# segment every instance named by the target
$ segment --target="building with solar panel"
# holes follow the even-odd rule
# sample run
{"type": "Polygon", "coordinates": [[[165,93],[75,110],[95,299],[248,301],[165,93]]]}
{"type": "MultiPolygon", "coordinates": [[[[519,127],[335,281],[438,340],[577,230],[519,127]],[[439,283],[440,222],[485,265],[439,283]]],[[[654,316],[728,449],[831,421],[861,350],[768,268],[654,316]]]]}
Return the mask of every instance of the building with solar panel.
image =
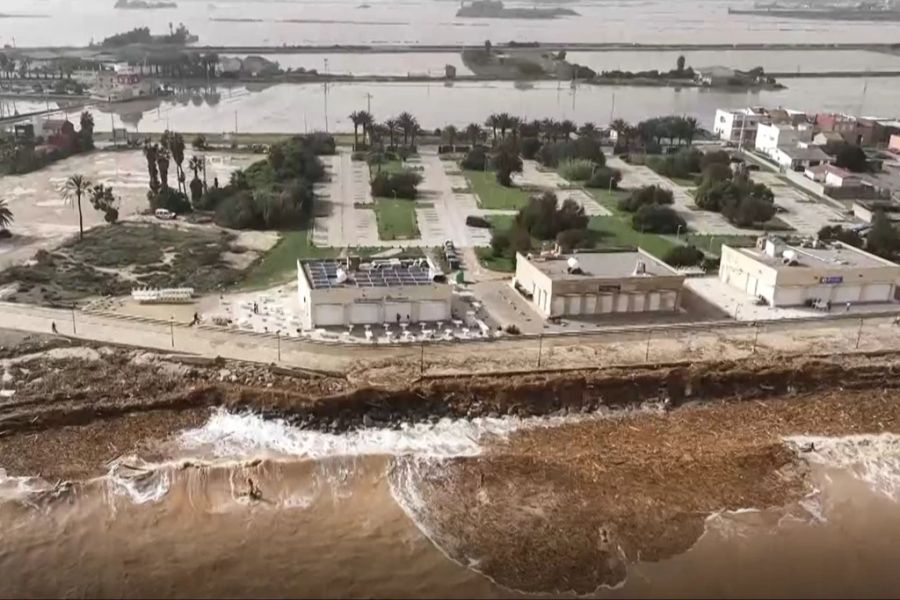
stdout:
{"type": "Polygon", "coordinates": [[[320,259],[298,260],[298,290],[302,328],[307,330],[316,328],[371,324],[436,322],[450,320],[452,291],[443,274],[428,258],[369,260],[350,257],[338,259],[320,259]]]}

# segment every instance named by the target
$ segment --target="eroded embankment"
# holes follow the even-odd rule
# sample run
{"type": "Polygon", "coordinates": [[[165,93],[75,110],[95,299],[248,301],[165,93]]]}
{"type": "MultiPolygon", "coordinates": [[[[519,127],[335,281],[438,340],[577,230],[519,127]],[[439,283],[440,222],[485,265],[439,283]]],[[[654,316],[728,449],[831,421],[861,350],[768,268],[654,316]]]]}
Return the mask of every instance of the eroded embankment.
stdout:
{"type": "Polygon", "coordinates": [[[98,473],[105,462],[127,452],[144,449],[143,442],[201,422],[211,407],[253,411],[267,417],[280,417],[297,426],[335,432],[361,427],[396,427],[403,423],[455,418],[510,415],[522,416],[567,414],[638,405],[650,401],[668,400],[673,407],[692,400],[766,398],[836,389],[890,389],[900,386],[898,355],[892,353],[847,357],[772,357],[768,359],[530,374],[486,375],[427,379],[389,387],[356,386],[344,379],[257,365],[218,361],[195,361],[151,353],[99,347],[78,357],[68,350],[64,358],[54,358],[52,352],[2,360],[5,383],[16,392],[0,401],[0,464],[11,473],[75,478],[98,473]]]}

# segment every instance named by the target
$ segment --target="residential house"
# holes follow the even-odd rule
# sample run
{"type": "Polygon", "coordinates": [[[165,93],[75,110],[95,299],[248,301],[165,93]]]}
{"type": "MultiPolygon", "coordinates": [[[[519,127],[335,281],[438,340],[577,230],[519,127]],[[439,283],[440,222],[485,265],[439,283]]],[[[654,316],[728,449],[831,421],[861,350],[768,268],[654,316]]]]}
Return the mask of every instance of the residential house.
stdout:
{"type": "Polygon", "coordinates": [[[755,143],[758,128],[762,114],[751,108],[743,108],[734,110],[726,109],[717,109],[714,120],[713,131],[721,139],[738,146],[755,143]]]}
{"type": "Polygon", "coordinates": [[[806,169],[820,165],[829,163],[832,159],[832,157],[819,148],[814,146],[803,147],[797,145],[789,146],[777,147],[770,155],[773,160],[786,170],[805,172],[806,169]]]}
{"type": "Polygon", "coordinates": [[[900,135],[894,135],[890,136],[888,147],[888,151],[895,153],[900,154],[900,135]]]}
{"type": "Polygon", "coordinates": [[[848,115],[833,113],[820,113],[814,116],[814,122],[816,127],[819,131],[837,133],[848,143],[857,144],[861,144],[861,136],[858,135],[858,124],[856,119],[848,115]]]}
{"type": "Polygon", "coordinates": [[[813,129],[805,124],[796,126],[787,124],[769,123],[759,123],[755,144],[756,150],[774,159],[776,158],[775,153],[778,148],[795,147],[801,142],[808,142],[812,140],[813,129]]]}
{"type": "Polygon", "coordinates": [[[837,187],[856,187],[862,185],[863,181],[861,176],[839,167],[832,165],[827,165],[824,181],[826,186],[837,187]]]}
{"type": "Polygon", "coordinates": [[[840,143],[845,141],[843,137],[840,133],[832,131],[822,131],[814,135],[811,144],[822,147],[826,146],[830,144],[840,143]]]}

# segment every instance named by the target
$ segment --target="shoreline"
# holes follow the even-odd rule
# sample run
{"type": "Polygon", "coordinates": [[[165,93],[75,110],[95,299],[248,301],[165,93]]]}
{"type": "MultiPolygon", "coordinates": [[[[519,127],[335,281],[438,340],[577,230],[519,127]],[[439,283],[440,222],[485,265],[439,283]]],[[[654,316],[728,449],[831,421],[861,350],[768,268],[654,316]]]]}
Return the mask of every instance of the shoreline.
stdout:
{"type": "Polygon", "coordinates": [[[145,437],[158,438],[201,423],[210,410],[248,411],[267,419],[280,418],[293,427],[337,434],[364,428],[394,429],[417,423],[434,423],[442,419],[564,416],[632,408],[665,401],[673,407],[735,401],[786,399],[833,392],[838,384],[846,394],[900,388],[900,373],[894,373],[900,352],[810,358],[793,354],[737,361],[708,361],[665,366],[619,367],[498,375],[469,373],[451,377],[426,377],[403,384],[401,371],[387,379],[384,367],[375,368],[380,379],[392,384],[371,384],[359,372],[349,378],[294,369],[141,350],[126,350],[105,345],[70,343],[48,336],[18,336],[25,355],[16,357],[17,350],[8,350],[3,361],[14,395],[0,404],[0,463],[10,474],[69,479],[101,474],[105,463],[144,443],[145,437]],[[105,445],[108,439],[118,440],[114,452],[105,445]],[[40,436],[45,442],[36,447],[33,436],[40,436]],[[71,457],[65,464],[58,464],[58,456],[71,457]]]}
{"type": "MultiPolygon", "coordinates": [[[[499,43],[492,45],[495,50],[539,49],[546,51],[572,50],[585,51],[659,51],[664,50],[677,51],[728,50],[863,50],[892,52],[897,50],[897,44],[893,42],[807,43],[719,43],[703,44],[661,43],[657,44],[609,42],[604,43],[586,42],[522,42],[518,43],[499,43]]],[[[137,45],[132,48],[152,50],[189,50],[198,52],[253,54],[380,53],[386,54],[405,53],[437,53],[456,52],[466,49],[483,49],[483,44],[394,44],[374,45],[370,44],[300,45],[283,45],[217,46],[211,45],[169,46],[137,45]]],[[[19,46],[15,50],[23,53],[39,51],[46,52],[69,52],[104,51],[100,46],[19,46]]]]}

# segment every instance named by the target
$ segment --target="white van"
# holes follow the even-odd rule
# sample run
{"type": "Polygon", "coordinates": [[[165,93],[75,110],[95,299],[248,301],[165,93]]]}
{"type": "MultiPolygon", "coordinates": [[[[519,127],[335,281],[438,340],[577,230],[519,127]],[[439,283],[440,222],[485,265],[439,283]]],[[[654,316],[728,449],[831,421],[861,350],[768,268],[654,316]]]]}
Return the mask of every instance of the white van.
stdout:
{"type": "Polygon", "coordinates": [[[155,217],[162,220],[171,220],[175,219],[176,215],[172,212],[166,209],[160,208],[155,210],[155,217]]]}

